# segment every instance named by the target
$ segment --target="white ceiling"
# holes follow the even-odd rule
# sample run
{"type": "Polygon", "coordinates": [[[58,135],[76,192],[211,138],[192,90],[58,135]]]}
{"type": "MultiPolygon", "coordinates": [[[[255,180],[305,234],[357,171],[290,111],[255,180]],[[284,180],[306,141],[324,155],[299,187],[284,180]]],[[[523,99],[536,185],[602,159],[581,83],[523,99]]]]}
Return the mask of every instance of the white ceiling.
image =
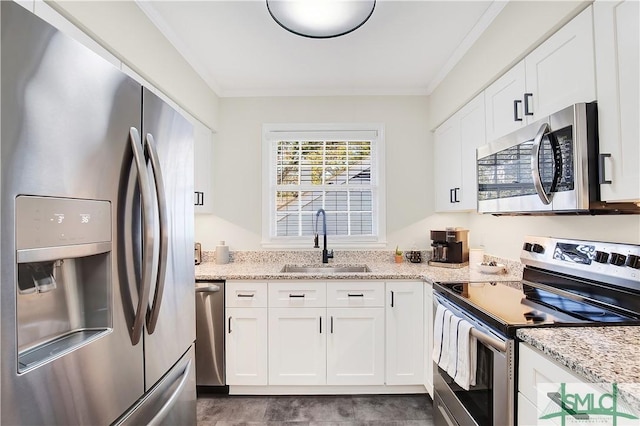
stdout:
{"type": "Polygon", "coordinates": [[[475,1],[378,0],[371,18],[362,27],[347,35],[331,39],[313,39],[297,36],[283,29],[270,17],[264,0],[184,1],[137,1],[141,8],[218,95],[223,97],[254,96],[413,95],[430,93],[504,6],[505,2],[475,1]]]}

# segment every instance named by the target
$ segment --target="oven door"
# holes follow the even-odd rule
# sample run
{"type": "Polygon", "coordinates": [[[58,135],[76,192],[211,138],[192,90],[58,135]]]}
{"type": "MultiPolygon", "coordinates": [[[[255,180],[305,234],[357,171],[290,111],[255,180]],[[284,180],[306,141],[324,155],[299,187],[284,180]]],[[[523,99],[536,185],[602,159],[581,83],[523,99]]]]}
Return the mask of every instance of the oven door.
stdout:
{"type": "Polygon", "coordinates": [[[435,309],[439,303],[443,304],[457,316],[465,319],[473,324],[475,328],[474,336],[477,337],[477,361],[476,384],[466,391],[456,384],[447,372],[434,363],[434,417],[436,425],[492,425],[501,426],[514,424],[514,400],[513,341],[499,336],[489,330],[479,321],[448,301],[436,296],[434,300],[435,309]]]}
{"type": "Polygon", "coordinates": [[[589,190],[587,178],[588,147],[589,139],[587,128],[587,110],[591,111],[595,106],[584,104],[578,104],[536,122],[518,131],[478,148],[477,155],[478,191],[478,211],[482,213],[505,213],[573,211],[589,210],[589,190]]]}

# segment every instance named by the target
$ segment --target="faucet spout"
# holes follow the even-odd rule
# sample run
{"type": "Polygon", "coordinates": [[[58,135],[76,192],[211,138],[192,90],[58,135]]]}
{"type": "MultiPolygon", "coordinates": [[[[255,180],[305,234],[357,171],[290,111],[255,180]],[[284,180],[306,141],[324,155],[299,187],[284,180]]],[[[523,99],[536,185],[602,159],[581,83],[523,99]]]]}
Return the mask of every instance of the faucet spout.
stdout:
{"type": "Polygon", "coordinates": [[[314,244],[314,248],[319,248],[318,233],[317,229],[318,225],[318,218],[322,213],[323,219],[323,242],[322,259],[322,263],[328,263],[328,259],[333,257],[333,250],[327,250],[327,243],[326,220],[326,214],[324,209],[320,208],[316,213],[315,231],[314,244]]]}

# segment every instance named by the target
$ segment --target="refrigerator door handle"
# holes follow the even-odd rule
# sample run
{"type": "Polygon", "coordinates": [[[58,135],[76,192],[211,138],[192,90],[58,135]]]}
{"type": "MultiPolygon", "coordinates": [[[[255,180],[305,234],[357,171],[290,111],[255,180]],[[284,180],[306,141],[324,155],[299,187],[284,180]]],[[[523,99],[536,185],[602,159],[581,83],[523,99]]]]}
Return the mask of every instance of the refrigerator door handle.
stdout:
{"type": "Polygon", "coordinates": [[[154,139],[152,134],[147,133],[144,146],[150,161],[153,174],[156,191],[156,197],[158,204],[158,214],[160,234],[159,243],[160,243],[158,264],[153,267],[157,269],[157,277],[152,305],[148,308],[146,322],[148,334],[153,334],[157,323],[160,309],[162,302],[168,257],[168,231],[167,204],[163,179],[154,139]]]}
{"type": "Polygon", "coordinates": [[[192,367],[193,361],[189,360],[185,369],[182,375],[181,381],[176,389],[169,399],[165,402],[160,410],[156,414],[149,422],[146,426],[153,426],[162,424],[165,418],[180,397],[184,388],[189,380],[190,376],[190,372],[192,367]]]}
{"type": "MultiPolygon", "coordinates": [[[[151,237],[153,233],[153,224],[152,213],[153,209],[150,184],[146,170],[143,149],[138,131],[135,127],[130,127],[130,144],[132,149],[134,161],[137,171],[137,178],[142,208],[142,215],[143,239],[142,243],[143,247],[143,253],[153,253],[154,240],[151,237]]],[[[135,345],[140,341],[145,318],[146,306],[148,300],[151,287],[152,269],[152,262],[144,258],[141,278],[142,284],[131,333],[132,344],[135,345]]]]}

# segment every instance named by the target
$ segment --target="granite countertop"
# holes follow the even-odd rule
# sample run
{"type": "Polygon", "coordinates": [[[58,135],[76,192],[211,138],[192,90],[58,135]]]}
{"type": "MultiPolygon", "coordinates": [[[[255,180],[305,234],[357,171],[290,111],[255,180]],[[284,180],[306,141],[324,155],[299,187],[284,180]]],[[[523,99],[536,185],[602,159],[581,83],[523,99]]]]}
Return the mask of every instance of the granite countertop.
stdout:
{"type": "Polygon", "coordinates": [[[290,261],[258,262],[244,261],[219,265],[213,262],[205,262],[195,267],[196,280],[286,280],[290,279],[305,280],[319,279],[326,280],[378,280],[393,279],[439,281],[517,281],[521,280],[522,272],[518,265],[506,269],[503,273],[495,274],[485,274],[465,266],[461,268],[450,268],[431,266],[426,263],[413,263],[405,262],[397,264],[390,260],[370,259],[361,259],[357,261],[330,261],[327,266],[356,265],[366,264],[371,272],[327,273],[286,273],[280,272],[284,265],[289,264],[323,266],[317,263],[290,261]]]}
{"type": "Polygon", "coordinates": [[[620,396],[637,412],[640,412],[640,326],[609,326],[607,327],[566,327],[519,329],[517,333],[517,337],[536,348],[577,375],[592,383],[617,383],[620,396]]]}

